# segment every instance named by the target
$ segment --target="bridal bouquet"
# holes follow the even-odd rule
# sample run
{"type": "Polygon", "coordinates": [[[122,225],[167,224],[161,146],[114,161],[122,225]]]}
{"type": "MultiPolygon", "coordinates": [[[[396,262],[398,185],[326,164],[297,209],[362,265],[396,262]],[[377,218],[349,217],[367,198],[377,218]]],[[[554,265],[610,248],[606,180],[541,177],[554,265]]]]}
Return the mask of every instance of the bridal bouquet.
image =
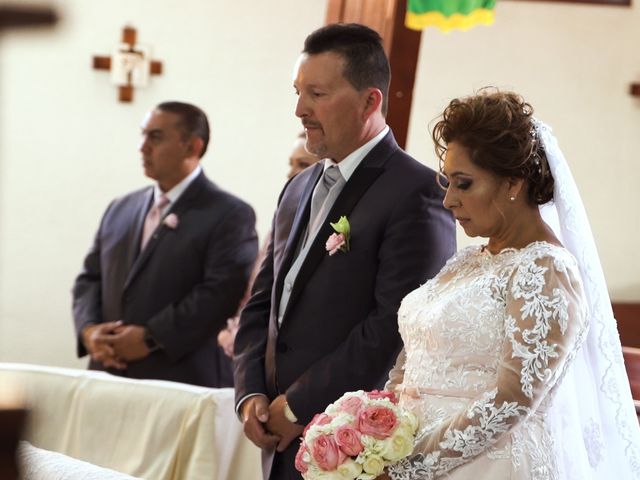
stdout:
{"type": "Polygon", "coordinates": [[[327,407],[324,413],[316,415],[303,432],[303,439],[295,461],[295,466],[302,474],[305,480],[371,480],[383,473],[385,467],[411,454],[418,425],[416,416],[399,406],[397,396],[393,392],[374,391],[370,392],[358,391],[346,393],[337,401],[327,407]]]}

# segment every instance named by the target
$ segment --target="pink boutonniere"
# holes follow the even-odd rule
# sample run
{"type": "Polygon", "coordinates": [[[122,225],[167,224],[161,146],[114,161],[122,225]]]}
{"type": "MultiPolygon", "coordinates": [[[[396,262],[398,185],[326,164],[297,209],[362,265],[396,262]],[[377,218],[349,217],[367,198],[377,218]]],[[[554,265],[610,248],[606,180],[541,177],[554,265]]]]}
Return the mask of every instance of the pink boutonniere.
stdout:
{"type": "Polygon", "coordinates": [[[336,233],[333,233],[326,241],[325,247],[330,256],[339,251],[348,252],[350,249],[350,225],[346,216],[341,216],[337,223],[330,223],[336,233]]]}
{"type": "Polygon", "coordinates": [[[178,227],[179,223],[179,221],[178,216],[174,213],[170,213],[170,214],[166,216],[163,220],[163,224],[169,228],[174,230],[178,227]]]}

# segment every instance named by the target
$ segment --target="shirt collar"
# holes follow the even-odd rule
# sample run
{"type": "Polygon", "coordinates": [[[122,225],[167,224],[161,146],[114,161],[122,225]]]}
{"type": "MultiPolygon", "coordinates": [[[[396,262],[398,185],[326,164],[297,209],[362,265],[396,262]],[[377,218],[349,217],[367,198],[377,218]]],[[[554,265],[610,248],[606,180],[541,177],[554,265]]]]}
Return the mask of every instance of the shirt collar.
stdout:
{"type": "Polygon", "coordinates": [[[364,158],[384,137],[389,132],[389,127],[386,125],[377,135],[343,159],[340,163],[336,163],[332,160],[328,158],[324,160],[324,170],[328,169],[330,166],[337,165],[344,180],[347,181],[364,158]]]}
{"type": "MultiPolygon", "coordinates": [[[[196,168],[186,177],[170,190],[164,194],[169,200],[169,205],[174,204],[179,198],[198,175],[202,172],[202,168],[199,163],[196,168]]],[[[163,194],[157,183],[154,188],[154,202],[157,202],[163,194]]]]}

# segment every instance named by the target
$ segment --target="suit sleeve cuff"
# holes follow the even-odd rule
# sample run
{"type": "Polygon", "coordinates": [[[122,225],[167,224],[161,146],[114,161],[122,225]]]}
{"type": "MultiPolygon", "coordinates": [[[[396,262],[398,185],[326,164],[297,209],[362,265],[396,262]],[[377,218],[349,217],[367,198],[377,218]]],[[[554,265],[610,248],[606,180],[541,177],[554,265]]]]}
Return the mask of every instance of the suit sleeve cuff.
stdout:
{"type": "Polygon", "coordinates": [[[258,396],[262,396],[266,398],[268,398],[267,396],[261,393],[254,393],[246,395],[239,400],[236,405],[236,413],[238,417],[241,422],[243,421],[241,414],[241,408],[243,403],[247,400],[252,397],[258,396]]]}

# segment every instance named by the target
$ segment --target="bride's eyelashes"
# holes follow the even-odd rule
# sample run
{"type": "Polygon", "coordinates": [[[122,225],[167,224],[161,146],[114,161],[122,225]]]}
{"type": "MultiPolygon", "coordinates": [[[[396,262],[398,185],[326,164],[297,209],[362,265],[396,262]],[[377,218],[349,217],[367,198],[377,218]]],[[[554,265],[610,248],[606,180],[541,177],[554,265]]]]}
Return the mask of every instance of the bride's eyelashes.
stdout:
{"type": "Polygon", "coordinates": [[[463,181],[458,181],[455,185],[456,188],[460,190],[466,190],[470,188],[473,182],[470,180],[461,180],[463,181]]]}
{"type": "Polygon", "coordinates": [[[450,179],[443,171],[439,172],[437,180],[440,187],[444,190],[449,190],[450,188],[454,188],[458,190],[468,190],[473,183],[472,179],[467,177],[461,177],[460,173],[456,172],[452,174],[450,179]]]}

